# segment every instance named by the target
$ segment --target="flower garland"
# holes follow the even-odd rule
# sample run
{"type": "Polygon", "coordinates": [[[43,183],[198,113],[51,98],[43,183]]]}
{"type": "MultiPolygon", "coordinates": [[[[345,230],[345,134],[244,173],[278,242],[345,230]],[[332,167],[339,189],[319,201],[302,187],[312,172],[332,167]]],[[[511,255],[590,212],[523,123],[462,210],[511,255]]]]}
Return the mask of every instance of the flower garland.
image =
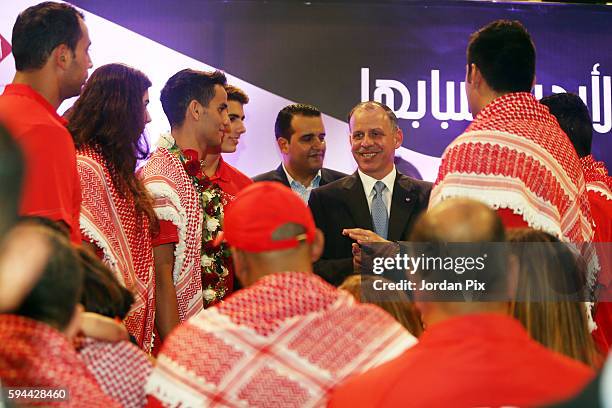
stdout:
{"type": "Polygon", "coordinates": [[[224,242],[216,243],[216,238],[222,230],[224,207],[227,203],[227,199],[219,186],[211,181],[203,172],[204,161],[198,159],[198,152],[191,149],[181,150],[171,136],[163,136],[164,147],[177,157],[183,165],[194,186],[199,197],[199,202],[203,217],[202,230],[201,264],[202,270],[202,291],[205,308],[223,299],[228,290],[226,280],[229,274],[229,269],[231,261],[231,252],[224,242]]]}

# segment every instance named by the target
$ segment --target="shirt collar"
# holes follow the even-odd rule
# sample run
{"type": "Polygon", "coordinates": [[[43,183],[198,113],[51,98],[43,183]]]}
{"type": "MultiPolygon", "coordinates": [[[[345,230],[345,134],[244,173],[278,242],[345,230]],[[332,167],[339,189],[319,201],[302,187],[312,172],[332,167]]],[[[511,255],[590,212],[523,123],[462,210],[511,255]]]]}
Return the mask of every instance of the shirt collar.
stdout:
{"type": "Polygon", "coordinates": [[[499,341],[510,339],[526,341],[530,340],[529,336],[518,320],[506,315],[499,313],[476,313],[472,314],[452,317],[438,323],[429,326],[419,339],[419,344],[430,344],[434,343],[447,342],[451,339],[456,339],[458,333],[464,334],[463,340],[468,340],[472,338],[489,339],[496,339],[499,341]]]}
{"type": "MultiPolygon", "coordinates": [[[[284,165],[284,163],[281,163],[283,170],[285,173],[288,180],[290,186],[294,182],[301,185],[301,183],[297,181],[293,178],[291,176],[287,170],[284,165]]],[[[321,180],[321,170],[319,170],[316,175],[313,179],[310,184],[310,186],[318,186],[318,182],[316,185],[315,183],[321,180]]],[[[310,187],[308,186],[303,186],[306,187],[310,187]]]]}
{"type": "Polygon", "coordinates": [[[3,95],[14,95],[26,97],[34,100],[44,107],[48,112],[60,122],[63,126],[67,125],[68,121],[60,116],[58,114],[55,108],[41,95],[28,85],[24,84],[8,84],[5,88],[3,95]]]}
{"type": "Polygon", "coordinates": [[[224,182],[228,182],[230,179],[230,175],[227,170],[227,166],[223,159],[222,155],[220,155],[217,167],[214,174],[210,179],[211,181],[216,180],[220,180],[224,182]]]}
{"type": "Polygon", "coordinates": [[[364,190],[366,197],[369,197],[371,194],[375,184],[377,181],[381,181],[384,183],[388,190],[392,192],[396,176],[396,169],[394,164],[393,168],[382,180],[378,180],[364,173],[358,168],[358,173],[362,182],[364,190]]]}

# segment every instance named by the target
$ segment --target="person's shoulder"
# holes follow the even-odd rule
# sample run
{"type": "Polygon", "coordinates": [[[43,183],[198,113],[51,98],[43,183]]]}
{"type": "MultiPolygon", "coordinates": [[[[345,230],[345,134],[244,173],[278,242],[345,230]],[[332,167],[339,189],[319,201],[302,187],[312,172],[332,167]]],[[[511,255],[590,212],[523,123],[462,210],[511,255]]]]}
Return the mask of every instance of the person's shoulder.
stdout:
{"type": "MultiPolygon", "coordinates": [[[[331,394],[330,400],[328,404],[329,407],[364,407],[381,406],[381,403],[388,397],[390,393],[394,393],[398,382],[404,381],[408,378],[405,374],[410,371],[410,361],[409,356],[410,350],[406,350],[397,357],[385,362],[362,373],[348,377],[345,381],[335,387],[331,394]]],[[[410,398],[406,397],[407,406],[410,398]]],[[[403,386],[402,392],[406,390],[403,386]]]]}
{"type": "Polygon", "coordinates": [[[235,167],[225,161],[224,162],[224,163],[231,174],[231,177],[236,179],[242,184],[250,184],[254,181],[244,173],[235,167]]]}
{"type": "Polygon", "coordinates": [[[281,177],[280,179],[278,172],[278,169],[274,169],[267,172],[262,173],[253,177],[252,179],[254,182],[269,181],[281,181],[281,177]]]}
{"type": "Polygon", "coordinates": [[[323,179],[326,179],[327,183],[329,183],[347,176],[347,174],[339,171],[327,168],[322,168],[321,173],[323,179]]]}
{"type": "Polygon", "coordinates": [[[433,183],[428,181],[418,179],[405,175],[401,173],[398,173],[398,182],[402,185],[407,188],[411,188],[416,189],[422,191],[428,192],[432,189],[433,183]]]}
{"type": "Polygon", "coordinates": [[[324,195],[335,195],[338,191],[343,189],[350,188],[355,182],[359,181],[355,174],[350,175],[343,175],[342,177],[314,189],[311,194],[324,195]]]}

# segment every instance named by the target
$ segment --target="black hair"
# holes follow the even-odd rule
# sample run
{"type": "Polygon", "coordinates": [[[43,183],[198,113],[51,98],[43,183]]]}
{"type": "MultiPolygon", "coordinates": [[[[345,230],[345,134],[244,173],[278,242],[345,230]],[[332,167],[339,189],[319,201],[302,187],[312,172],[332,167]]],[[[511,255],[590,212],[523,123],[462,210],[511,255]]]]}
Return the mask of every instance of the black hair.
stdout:
{"type": "Polygon", "coordinates": [[[471,35],[467,49],[467,65],[475,64],[478,68],[489,86],[496,92],[530,92],[534,81],[536,56],[535,47],[528,32],[519,21],[497,20],[487,25],[471,35]]]}
{"type": "Polygon", "coordinates": [[[560,93],[543,98],[540,102],[549,108],[550,113],[555,116],[560,126],[567,135],[572,143],[579,157],[583,157],[588,156],[591,152],[593,129],[592,120],[588,109],[579,96],[571,93],[560,93]]]}
{"type": "Polygon", "coordinates": [[[17,217],[18,208],[22,187],[22,181],[24,173],[24,167],[23,156],[21,150],[7,129],[0,124],[0,237],[2,237],[15,222],[17,217]]]}
{"type": "Polygon", "coordinates": [[[12,35],[12,53],[14,57],[17,71],[35,70],[43,67],[53,50],[63,43],[74,53],[77,44],[82,35],[79,19],[84,19],[84,15],[69,4],[50,2],[44,2],[28,8],[19,14],[13,28],[12,35]]]}
{"type": "Polygon", "coordinates": [[[216,85],[225,86],[227,82],[224,72],[219,71],[209,72],[199,71],[191,69],[185,69],[178,72],[169,78],[162,90],[160,98],[162,105],[164,111],[172,128],[178,127],[183,124],[188,106],[194,99],[206,108],[214,97],[216,85]]]}
{"type": "Polygon", "coordinates": [[[275,123],[275,139],[284,138],[290,141],[291,135],[295,132],[291,126],[291,122],[294,116],[298,115],[308,117],[320,117],[321,113],[319,109],[311,105],[305,104],[294,104],[284,107],[278,114],[275,123]]]}

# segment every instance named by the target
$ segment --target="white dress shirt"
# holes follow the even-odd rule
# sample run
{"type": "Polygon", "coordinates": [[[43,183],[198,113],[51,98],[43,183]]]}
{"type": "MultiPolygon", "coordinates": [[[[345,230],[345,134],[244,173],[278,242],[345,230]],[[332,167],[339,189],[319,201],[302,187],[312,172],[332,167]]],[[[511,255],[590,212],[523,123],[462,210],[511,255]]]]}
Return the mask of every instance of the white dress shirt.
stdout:
{"type": "Polygon", "coordinates": [[[387,209],[387,214],[390,218],[391,201],[396,174],[395,165],[393,168],[383,179],[379,180],[367,175],[358,169],[358,173],[360,177],[367,200],[368,206],[370,213],[373,199],[375,194],[374,186],[377,181],[382,181],[386,187],[382,193],[383,199],[387,209]]]}
{"type": "Polygon", "coordinates": [[[287,170],[284,165],[284,163],[281,163],[284,171],[289,182],[289,184],[292,190],[301,197],[304,202],[308,204],[310,194],[314,188],[319,187],[321,178],[321,170],[318,171],[316,175],[311,182],[309,186],[305,186],[293,178],[292,177],[287,170]]]}

